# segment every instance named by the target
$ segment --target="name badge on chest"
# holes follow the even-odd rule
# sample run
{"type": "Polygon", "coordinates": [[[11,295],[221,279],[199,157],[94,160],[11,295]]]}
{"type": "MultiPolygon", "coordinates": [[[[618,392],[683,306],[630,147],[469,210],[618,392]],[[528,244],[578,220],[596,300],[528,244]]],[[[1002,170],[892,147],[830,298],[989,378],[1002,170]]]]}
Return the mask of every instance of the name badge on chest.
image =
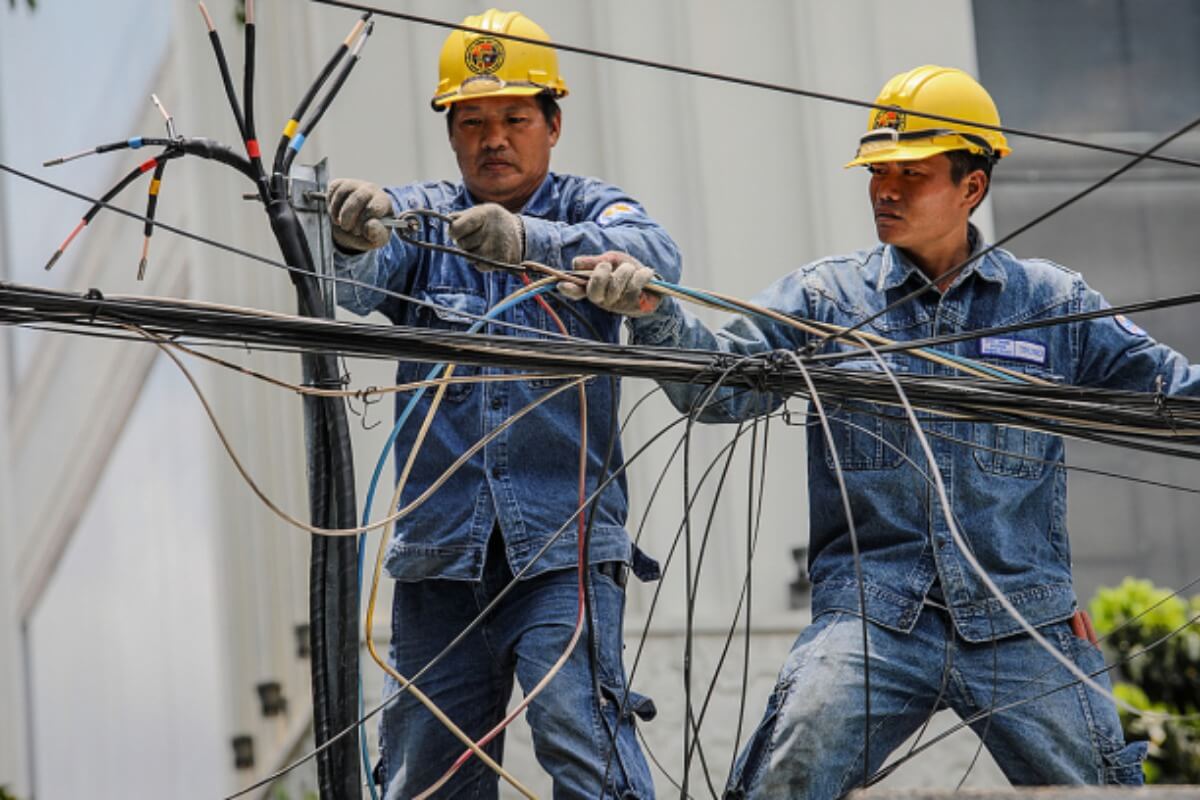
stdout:
{"type": "Polygon", "coordinates": [[[1036,342],[1013,338],[991,337],[984,337],[979,340],[980,355],[1012,359],[1040,365],[1044,365],[1046,361],[1046,347],[1036,342]]]}

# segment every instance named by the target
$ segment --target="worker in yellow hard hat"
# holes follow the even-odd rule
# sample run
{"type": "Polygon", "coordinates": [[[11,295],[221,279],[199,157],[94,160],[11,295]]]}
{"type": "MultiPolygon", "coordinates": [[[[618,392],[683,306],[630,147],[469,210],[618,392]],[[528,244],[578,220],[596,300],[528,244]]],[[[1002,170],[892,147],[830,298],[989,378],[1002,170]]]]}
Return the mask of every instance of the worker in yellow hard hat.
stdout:
{"type": "MultiPolygon", "coordinates": [[[[536,406],[563,381],[544,376],[494,381],[505,369],[459,366],[445,392],[426,434],[418,436],[435,391],[420,396],[408,413],[411,394],[398,395],[397,418],[410,419],[395,436],[398,473],[415,450],[399,502],[404,509],[425,493],[434,492],[397,522],[384,567],[395,580],[390,662],[402,676],[422,675],[418,686],[474,741],[502,722],[515,680],[530,695],[561,657],[565,660],[527,708],[535,754],[553,780],[555,797],[652,797],[654,787],[637,741],[634,720],[654,715],[651,701],[627,691],[622,656],[623,592],[629,574],[652,580],[659,566],[632,543],[625,529],[629,502],[620,446],[611,423],[619,405],[619,384],[613,379],[586,383],[586,427],[575,389],[536,406]],[[464,453],[491,435],[485,446],[451,473],[464,453]],[[581,499],[581,484],[589,494],[606,485],[594,501],[581,499]],[[591,615],[581,613],[581,577],[591,615]],[[524,414],[516,425],[503,425],[517,411],[524,414]],[[572,648],[578,621],[584,634],[572,648]]],[[[337,273],[365,285],[338,284],[338,302],[359,315],[378,310],[399,325],[450,331],[476,330],[488,314],[487,332],[523,336],[562,335],[618,342],[622,316],[599,308],[571,309],[553,292],[497,309],[496,305],[522,288],[521,274],[469,259],[474,256],[515,265],[527,259],[562,268],[578,256],[620,249],[656,265],[673,281],[681,272],[676,244],[633,197],[601,180],[550,172],[551,153],[563,130],[559,102],[568,92],[554,48],[507,37],[550,43],[544,30],[520,12],[492,10],[465,19],[443,42],[432,106],[446,115],[449,142],[461,172],[459,180],[382,187],[366,180],[335,179],[328,192],[337,273]],[[384,220],[411,209],[429,209],[452,219],[447,225],[425,216],[420,238],[464,251],[467,257],[424,249],[393,233],[384,220]]],[[[379,776],[390,799],[415,797],[443,777],[465,748],[407,691],[382,713],[379,776]]],[[[497,774],[474,757],[456,772],[436,796],[497,797],[497,774]]],[[[412,383],[428,376],[429,364],[401,362],[396,383],[412,383]]],[[[484,750],[498,761],[504,744],[501,733],[484,750]]],[[[389,678],[385,692],[395,693],[399,684],[389,678]]]]}
{"type": "MultiPolygon", "coordinates": [[[[970,724],[1012,784],[1141,784],[1146,742],[1125,743],[1100,651],[1073,589],[1067,529],[1063,440],[1000,406],[993,418],[972,419],[929,412],[911,418],[898,392],[886,403],[866,402],[850,388],[835,398],[813,396],[807,433],[810,573],[813,623],[800,633],[782,669],[760,725],[745,744],[729,780],[726,797],[834,799],[875,778],[887,758],[939,708],[949,708],[970,724]]],[[[646,291],[654,264],[620,253],[577,259],[574,268],[591,272],[580,307],[623,308],[633,319],[631,340],[638,345],[798,357],[820,344],[814,331],[856,331],[819,347],[860,387],[873,370],[949,382],[962,375],[1021,384],[1069,384],[1144,392],[1146,398],[1200,394],[1200,369],[1123,316],[1087,316],[1110,306],[1079,274],[1042,259],[1023,259],[987,244],[969,219],[988,193],[993,165],[1011,153],[993,99],[973,77],[959,69],[924,65],[891,78],[880,93],[850,165],[870,170],[868,194],[879,243],[870,249],[816,261],[784,276],[753,299],[756,304],[807,322],[805,328],[741,316],[714,333],[672,298],[646,291]],[[916,341],[924,344],[873,356],[865,347],[916,341]]],[[[778,407],[784,398],[732,388],[663,383],[671,402],[709,422],[738,422],[778,407]]]]}

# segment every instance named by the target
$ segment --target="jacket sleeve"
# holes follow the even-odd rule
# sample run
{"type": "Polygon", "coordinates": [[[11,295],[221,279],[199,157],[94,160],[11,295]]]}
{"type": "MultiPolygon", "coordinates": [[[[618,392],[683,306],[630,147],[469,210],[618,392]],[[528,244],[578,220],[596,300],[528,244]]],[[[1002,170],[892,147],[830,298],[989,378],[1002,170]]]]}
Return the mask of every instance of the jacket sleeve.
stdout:
{"type": "MultiPolygon", "coordinates": [[[[805,345],[808,339],[802,332],[770,321],[739,316],[714,332],[673,298],[666,296],[653,314],[629,320],[632,341],[637,344],[698,350],[737,356],[753,356],[776,350],[794,350],[805,345]]],[[[714,393],[710,385],[660,382],[666,394],[678,410],[684,413],[698,412],[698,419],[705,422],[736,422],[769,412],[780,406],[785,398],[781,395],[756,392],[739,387],[720,387],[714,393]]],[[[755,304],[803,317],[809,316],[807,297],[798,274],[794,273],[777,282],[752,300],[755,304]]]]}
{"type": "MultiPolygon", "coordinates": [[[[400,301],[377,289],[407,294],[411,293],[415,269],[421,257],[421,250],[393,232],[387,244],[380,248],[363,253],[349,254],[334,247],[334,267],[336,277],[347,279],[337,283],[336,296],[337,304],[356,314],[364,316],[377,309],[394,319],[400,301]]],[[[399,187],[386,187],[396,213],[415,208],[433,208],[435,202],[419,184],[399,187]]]]}
{"type": "MultiPolygon", "coordinates": [[[[1200,367],[1191,364],[1185,356],[1171,348],[1154,340],[1150,335],[1123,315],[1115,315],[1078,322],[1076,335],[1079,355],[1079,372],[1074,383],[1141,392],[1157,392],[1160,385],[1165,394],[1200,396],[1200,367]]],[[[1100,310],[1111,307],[1103,297],[1079,281],[1080,311],[1100,310]]]]}
{"type": "Polygon", "coordinates": [[[638,202],[613,186],[592,179],[579,179],[578,194],[571,216],[574,222],[549,220],[527,215],[522,216],[526,238],[526,258],[568,271],[575,256],[594,255],[611,250],[627,253],[654,270],[668,282],[678,282],[681,272],[681,256],[675,243],[663,228],[650,218],[638,202]]]}

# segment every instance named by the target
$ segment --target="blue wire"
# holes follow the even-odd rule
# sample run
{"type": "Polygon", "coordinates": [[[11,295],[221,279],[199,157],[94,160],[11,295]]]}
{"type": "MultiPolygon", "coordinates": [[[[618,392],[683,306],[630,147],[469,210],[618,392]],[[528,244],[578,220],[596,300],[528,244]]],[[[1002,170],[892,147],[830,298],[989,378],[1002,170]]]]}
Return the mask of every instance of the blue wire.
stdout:
{"type": "MultiPolygon", "coordinates": [[[[399,416],[384,446],[374,469],[365,500],[361,525],[368,525],[376,490],[384,468],[393,450],[395,442],[417,404],[426,392],[427,386],[421,386],[412,396],[399,416]]],[[[489,320],[521,302],[553,290],[554,285],[547,285],[516,298],[512,298],[493,307],[485,314],[483,319],[477,320],[468,328],[467,333],[476,333],[489,320]]],[[[372,800],[379,800],[372,774],[367,739],[360,728],[360,748],[369,790],[372,800]]],[[[360,607],[367,537],[364,533],[359,535],[358,552],[358,582],[360,607]]],[[[364,702],[362,672],[360,668],[358,679],[359,718],[364,714],[364,702]]],[[[425,380],[433,381],[445,367],[445,363],[437,363],[427,374],[425,380]]]]}

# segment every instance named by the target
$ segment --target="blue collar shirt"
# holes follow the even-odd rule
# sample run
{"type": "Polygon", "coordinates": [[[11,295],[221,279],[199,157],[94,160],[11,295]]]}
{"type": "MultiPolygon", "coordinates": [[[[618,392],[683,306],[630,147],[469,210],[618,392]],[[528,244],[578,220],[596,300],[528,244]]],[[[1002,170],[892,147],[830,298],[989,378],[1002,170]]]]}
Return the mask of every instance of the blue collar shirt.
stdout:
{"type": "MultiPolygon", "coordinates": [[[[478,580],[482,573],[487,542],[495,526],[501,530],[513,572],[523,570],[561,527],[566,529],[528,571],[527,577],[577,564],[578,525],[568,521],[579,506],[580,399],[577,389],[556,396],[507,428],[451,476],[425,503],[399,521],[384,564],[394,578],[410,581],[432,578],[478,580]]],[[[504,271],[480,272],[460,257],[418,247],[394,235],[386,246],[360,255],[335,255],[336,272],[368,286],[338,284],[337,303],[359,315],[378,310],[398,326],[465,331],[473,321],[459,312],[480,315],[523,286],[519,278],[504,271]],[[426,301],[434,307],[405,302],[369,287],[381,287],[426,301]]],[[[595,179],[550,173],[521,212],[526,238],[525,258],[569,271],[573,257],[619,249],[656,266],[666,279],[679,279],[681,258],[674,242],[636,201],[617,188],[595,179]]],[[[402,508],[427,490],[461,454],[527,405],[563,383],[563,378],[533,378],[522,381],[451,383],[415,462],[399,503],[402,508]]],[[[627,484],[623,473],[600,494],[590,531],[589,560],[630,562],[642,578],[656,577],[657,566],[633,547],[625,530],[628,501],[627,484]]],[[[619,383],[598,377],[587,382],[587,495],[599,486],[619,403],[619,383]]],[[[430,209],[446,215],[475,205],[462,183],[432,182],[387,188],[396,211],[430,209]]],[[[621,318],[582,301],[571,305],[582,319],[560,310],[559,315],[572,336],[618,342],[621,318]]],[[[504,311],[495,319],[553,333],[559,328],[532,298],[504,311]]],[[[395,443],[397,473],[404,465],[435,392],[429,390],[419,403],[395,443]]],[[[398,384],[424,379],[431,365],[402,361],[397,368],[398,384]]],[[[442,224],[429,220],[420,236],[437,244],[453,245],[442,224]]],[[[455,376],[493,375],[505,369],[458,366],[455,376]]],[[[615,441],[605,478],[623,465],[620,441],[615,441]]],[[[528,336],[539,335],[494,325],[483,331],[528,336]]],[[[409,400],[409,393],[397,395],[397,415],[409,400]]]]}
{"type": "MultiPolygon", "coordinates": [[[[868,618],[901,632],[911,630],[932,587],[938,587],[960,634],[970,642],[985,641],[1016,633],[1019,629],[967,563],[951,535],[932,483],[925,475],[926,458],[901,408],[827,398],[825,405],[847,487],[861,555],[868,618]]],[[[957,420],[920,411],[918,415],[942,474],[958,527],[985,570],[1024,617],[1036,626],[1064,619],[1076,609],[1066,522],[1066,484],[1061,437],[1014,427],[957,420]]],[[[957,342],[939,349],[1058,383],[1148,392],[1200,395],[1200,369],[1122,316],[1061,324],[957,342]]],[[[1076,273],[1046,260],[1022,260],[998,248],[970,265],[943,292],[932,290],[871,322],[868,331],[900,342],[1108,308],[1108,303],[1076,273]]],[[[757,304],[808,319],[848,326],[867,318],[929,281],[897,247],[879,245],[873,249],[814,262],[780,279],[753,300],[757,304]]],[[[860,605],[848,527],[829,445],[816,418],[808,419],[809,553],[814,618],[833,609],[858,613],[860,605]]],[[[715,334],[669,297],[654,314],[631,321],[634,343],[746,354],[803,347],[808,336],[790,327],[738,317],[715,334]]],[[[780,405],[782,398],[722,390],[700,418],[712,422],[733,422],[780,405]]],[[[901,352],[882,356],[895,371],[932,376],[961,375],[956,369],[901,352]]],[[[680,411],[688,409],[708,388],[671,383],[664,388],[680,411]]],[[[844,370],[879,370],[874,358],[866,353],[838,362],[844,370]]],[[[982,238],[971,228],[973,253],[983,250],[982,238]]]]}

